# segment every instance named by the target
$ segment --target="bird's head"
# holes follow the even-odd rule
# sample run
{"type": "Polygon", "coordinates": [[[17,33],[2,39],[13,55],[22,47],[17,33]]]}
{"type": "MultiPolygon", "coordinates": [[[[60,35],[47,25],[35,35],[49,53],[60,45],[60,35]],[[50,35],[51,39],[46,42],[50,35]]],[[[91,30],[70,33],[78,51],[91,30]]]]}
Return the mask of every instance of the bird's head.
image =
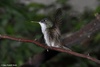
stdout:
{"type": "Polygon", "coordinates": [[[38,23],[42,26],[40,27],[46,26],[46,28],[50,28],[54,25],[53,24],[49,19],[45,18],[43,19],[38,23]]]}

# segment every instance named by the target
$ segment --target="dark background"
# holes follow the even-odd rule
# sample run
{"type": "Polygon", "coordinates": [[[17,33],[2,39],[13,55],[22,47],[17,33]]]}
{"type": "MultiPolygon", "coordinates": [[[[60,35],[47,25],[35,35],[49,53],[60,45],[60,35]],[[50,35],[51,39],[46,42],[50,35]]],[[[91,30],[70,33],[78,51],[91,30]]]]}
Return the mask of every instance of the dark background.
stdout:
{"type": "MultiPolygon", "coordinates": [[[[38,3],[34,3],[34,2],[27,5],[21,3],[17,0],[0,0],[0,34],[3,35],[8,35],[21,38],[35,39],[39,40],[40,39],[42,35],[41,31],[40,26],[39,24],[31,23],[31,21],[37,21],[37,22],[44,18],[49,16],[55,12],[57,8],[58,3],[62,9],[63,6],[65,9],[62,18],[63,23],[61,23],[61,30],[62,34],[64,34],[77,31],[78,30],[82,27],[86,25],[88,23],[94,18],[95,18],[94,15],[96,13],[100,13],[100,5],[97,6],[95,10],[94,10],[87,8],[82,12],[84,13],[79,13],[76,11],[72,10],[72,6],[64,2],[67,2],[67,0],[56,0],[55,3],[48,5],[46,5],[38,3]]],[[[26,43],[20,42],[4,39],[0,39],[0,64],[9,64],[14,63],[18,65],[19,66],[23,64],[23,63],[29,59],[29,57],[33,56],[38,53],[42,52],[45,49],[40,47],[39,47],[34,44],[30,43],[26,43]]],[[[61,53],[56,56],[52,58],[52,59],[41,65],[41,67],[98,67],[99,65],[94,62],[93,62],[89,60],[77,57],[63,53],[61,53]]],[[[82,42],[80,43],[82,44],[77,44],[77,46],[72,46],[71,50],[72,49],[75,51],[86,54],[90,53],[90,56],[95,57],[99,59],[100,59],[100,32],[96,32],[90,39],[87,39],[82,42]]]]}

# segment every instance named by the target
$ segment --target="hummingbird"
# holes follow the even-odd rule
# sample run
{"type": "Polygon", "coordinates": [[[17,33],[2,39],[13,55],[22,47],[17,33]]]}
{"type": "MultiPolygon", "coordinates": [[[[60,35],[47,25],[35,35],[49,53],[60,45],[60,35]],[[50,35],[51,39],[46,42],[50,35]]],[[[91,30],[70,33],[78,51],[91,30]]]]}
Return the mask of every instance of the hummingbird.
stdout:
{"type": "Polygon", "coordinates": [[[61,38],[61,33],[59,27],[61,20],[60,16],[61,18],[60,14],[61,16],[61,9],[58,9],[56,15],[55,13],[56,17],[55,15],[53,20],[52,20],[45,18],[43,19],[39,22],[38,23],[40,24],[41,28],[44,38],[45,42],[47,45],[47,46],[60,48],[69,49],[69,48],[63,46],[62,42],[60,41],[62,41],[61,38]]]}
{"type": "Polygon", "coordinates": [[[60,39],[61,35],[60,31],[58,27],[53,25],[53,24],[49,19],[45,18],[43,19],[39,22],[39,23],[41,27],[42,32],[44,36],[45,42],[47,45],[47,46],[54,47],[60,47],[61,45],[61,39],[60,41],[61,37],[60,39]]]}

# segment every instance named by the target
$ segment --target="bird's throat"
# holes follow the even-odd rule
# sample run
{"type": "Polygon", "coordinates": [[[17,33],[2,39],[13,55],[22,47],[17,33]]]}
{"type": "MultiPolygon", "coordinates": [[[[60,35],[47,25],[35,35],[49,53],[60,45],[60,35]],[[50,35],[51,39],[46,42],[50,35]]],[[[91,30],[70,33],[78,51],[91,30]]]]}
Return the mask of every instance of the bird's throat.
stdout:
{"type": "Polygon", "coordinates": [[[60,33],[59,29],[55,28],[48,28],[44,23],[40,23],[41,29],[44,36],[45,43],[49,46],[54,47],[59,47],[60,44],[61,46],[60,42],[60,38],[58,37],[60,37],[60,33]]]}
{"type": "Polygon", "coordinates": [[[44,36],[45,43],[46,43],[49,47],[51,43],[49,37],[47,29],[47,26],[43,23],[40,22],[39,24],[40,24],[42,32],[44,36]]]}

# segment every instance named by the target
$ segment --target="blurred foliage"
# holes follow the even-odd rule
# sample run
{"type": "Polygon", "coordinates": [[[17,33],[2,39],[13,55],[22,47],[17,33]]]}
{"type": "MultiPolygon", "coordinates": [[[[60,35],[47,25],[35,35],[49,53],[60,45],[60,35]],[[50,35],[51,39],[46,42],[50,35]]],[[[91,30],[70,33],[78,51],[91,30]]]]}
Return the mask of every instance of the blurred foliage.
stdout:
{"type": "MultiPolygon", "coordinates": [[[[62,6],[60,7],[65,7],[66,10],[64,11],[63,20],[62,20],[63,22],[61,26],[61,30],[63,34],[67,32],[73,32],[78,30],[83,26],[93,19],[94,18],[94,14],[98,12],[99,14],[100,12],[100,6],[97,7],[94,11],[87,8],[84,12],[80,14],[80,13],[72,11],[71,8],[71,6],[67,4],[67,0],[56,0],[55,3],[48,5],[46,5],[38,3],[34,3],[26,4],[20,3],[20,0],[0,0],[0,34],[4,35],[8,35],[16,37],[32,39],[40,39],[42,35],[41,30],[39,24],[31,23],[31,21],[39,21],[45,17],[47,17],[57,9],[56,4],[58,4],[62,6]],[[75,13],[75,15],[71,15],[71,13],[75,13]]],[[[16,63],[19,66],[24,63],[24,62],[28,60],[29,57],[43,51],[44,49],[35,45],[31,43],[26,43],[18,42],[10,40],[4,39],[0,39],[0,64],[16,63]]],[[[77,67],[97,67],[99,66],[95,63],[89,60],[76,57],[69,55],[67,55],[63,53],[60,54],[41,66],[42,67],[77,67]]],[[[90,42],[86,42],[85,45],[84,44],[80,46],[74,46],[73,49],[79,52],[84,53],[90,53],[90,55],[91,55],[99,59],[100,59],[100,32],[98,32],[88,41],[90,42]],[[82,47],[84,46],[84,48],[82,47]]]]}

